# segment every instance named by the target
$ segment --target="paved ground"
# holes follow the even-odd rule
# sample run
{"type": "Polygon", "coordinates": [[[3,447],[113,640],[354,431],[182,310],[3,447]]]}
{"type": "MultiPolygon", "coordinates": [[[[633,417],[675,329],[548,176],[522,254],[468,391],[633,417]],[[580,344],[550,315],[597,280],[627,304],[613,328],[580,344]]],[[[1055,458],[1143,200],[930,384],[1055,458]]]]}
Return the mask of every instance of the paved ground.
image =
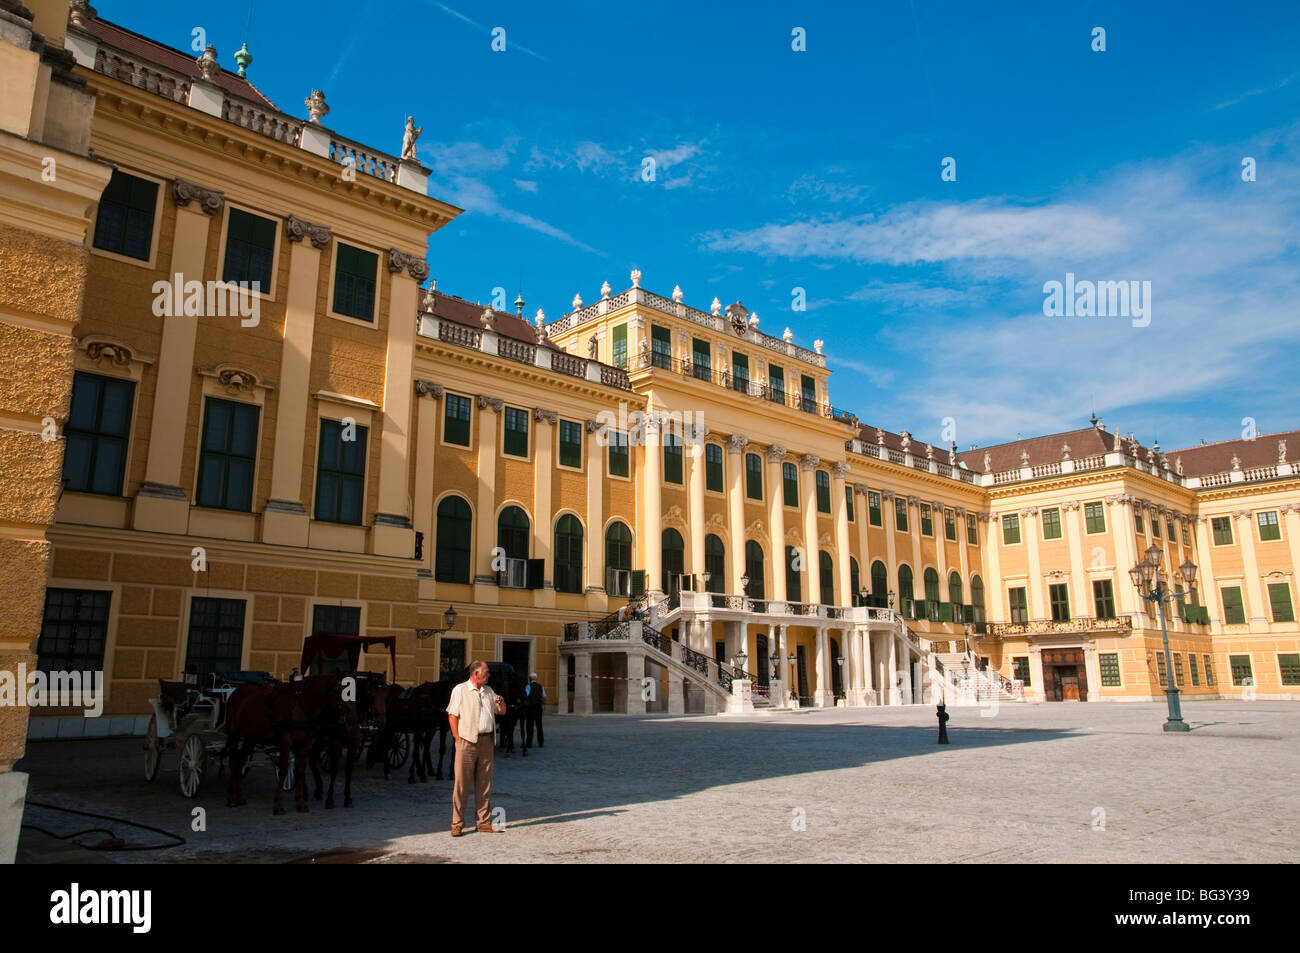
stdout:
{"type": "MultiPolygon", "coordinates": [[[[827,710],[746,717],[552,717],[547,720],[548,746],[525,757],[498,758],[494,805],[505,809],[506,834],[449,838],[450,782],[385,782],[375,769],[353,784],[357,808],[326,811],[315,801],[309,814],[272,817],[270,770],[259,767],[250,775],[247,808],[226,809],[223,784],[212,771],[198,800],[180,796],[172,752],[152,786],[144,781],[139,740],[35,742],[19,767],[32,773],[29,798],[153,825],[187,839],[176,849],[94,855],[115,862],[176,861],[458,862],[462,861],[633,862],[1296,862],[1300,857],[1294,834],[1300,823],[1300,705],[1277,702],[1194,702],[1186,705],[1190,735],[1163,734],[1164,704],[1003,706],[995,718],[982,717],[979,709],[952,709],[951,746],[937,747],[934,709],[827,710]],[[194,807],[206,809],[206,832],[190,830],[194,807]]],[[[27,831],[19,860],[58,862],[82,853],[27,831]]],[[[100,823],[29,807],[27,820],[66,834],[100,823]]],[[[119,823],[101,822],[131,844],[162,843],[160,836],[119,823]]]]}

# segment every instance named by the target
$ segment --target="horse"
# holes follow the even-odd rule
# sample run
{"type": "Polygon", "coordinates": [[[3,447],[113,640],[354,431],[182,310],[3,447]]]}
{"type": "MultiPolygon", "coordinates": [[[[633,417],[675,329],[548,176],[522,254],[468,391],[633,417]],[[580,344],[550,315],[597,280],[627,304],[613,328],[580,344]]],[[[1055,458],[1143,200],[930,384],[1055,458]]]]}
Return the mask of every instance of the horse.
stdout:
{"type": "MultiPolygon", "coordinates": [[[[257,744],[277,745],[279,749],[279,778],[287,777],[291,752],[295,761],[295,807],[298,812],[307,812],[306,773],[309,752],[321,721],[337,723],[357,720],[355,702],[343,700],[342,675],[332,674],[272,685],[242,685],[232,694],[226,712],[227,752],[230,762],[230,777],[226,806],[239,806],[247,803],[242,793],[241,778],[243,767],[257,744]]],[[[283,784],[276,783],[273,803],[273,815],[283,814],[283,784]]]]}
{"type": "MultiPolygon", "coordinates": [[[[398,733],[409,732],[412,736],[412,757],[408,783],[415,783],[417,772],[421,783],[426,782],[433,768],[429,750],[434,732],[439,732],[444,740],[448,725],[446,710],[450,697],[451,682],[427,682],[406,691],[397,685],[389,687],[387,724],[383,739],[385,780],[392,779],[385,755],[392,745],[392,740],[398,733]]],[[[441,752],[435,778],[442,779],[441,752]]]]}
{"type": "Polygon", "coordinates": [[[312,747],[309,757],[315,784],[314,798],[321,801],[323,788],[320,761],[327,757],[326,769],[331,777],[325,800],[325,809],[334,809],[334,790],[343,747],[347,747],[348,753],[345,765],[344,808],[354,807],[351,792],[351,779],[354,765],[364,743],[361,723],[368,721],[377,722],[381,738],[386,720],[388,689],[382,674],[357,673],[350,677],[355,679],[355,705],[352,710],[353,718],[346,709],[335,712],[337,719],[323,722],[312,747]]]}
{"type": "Polygon", "coordinates": [[[527,757],[527,745],[523,733],[524,680],[511,664],[504,662],[488,662],[489,674],[488,684],[494,692],[506,701],[506,714],[496,716],[499,728],[500,744],[506,756],[512,755],[515,749],[514,734],[516,726],[520,727],[522,754],[527,757]]]}

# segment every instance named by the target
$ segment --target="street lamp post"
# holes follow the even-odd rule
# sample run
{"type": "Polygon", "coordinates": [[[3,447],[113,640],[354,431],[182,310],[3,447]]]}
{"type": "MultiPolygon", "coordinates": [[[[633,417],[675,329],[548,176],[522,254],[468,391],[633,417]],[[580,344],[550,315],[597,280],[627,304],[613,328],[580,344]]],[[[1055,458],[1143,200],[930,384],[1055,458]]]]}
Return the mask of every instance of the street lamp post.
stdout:
{"type": "MultiPolygon", "coordinates": [[[[1184,594],[1169,591],[1160,565],[1162,554],[1161,548],[1153,544],[1145,551],[1145,558],[1130,570],[1130,574],[1140,597],[1149,602],[1158,603],[1166,672],[1168,716],[1162,730],[1168,732],[1186,732],[1191,730],[1182,717],[1172,658],[1168,640],[1165,603],[1184,594]]],[[[1194,598],[1194,583],[1197,567],[1188,559],[1178,569],[1194,598]]]]}

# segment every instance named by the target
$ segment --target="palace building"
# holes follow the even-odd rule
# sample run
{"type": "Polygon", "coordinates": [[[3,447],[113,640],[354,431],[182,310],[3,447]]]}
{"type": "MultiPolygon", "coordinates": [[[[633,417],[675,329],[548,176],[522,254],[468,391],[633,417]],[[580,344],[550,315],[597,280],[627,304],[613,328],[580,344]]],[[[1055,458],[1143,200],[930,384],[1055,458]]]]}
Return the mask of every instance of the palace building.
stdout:
{"type": "MultiPolygon", "coordinates": [[[[87,140],[107,182],[80,222],[84,274],[50,274],[48,289],[85,288],[64,361],[35,366],[23,392],[47,397],[23,419],[57,419],[63,486],[48,526],[43,601],[23,619],[26,649],[44,671],[103,670],[108,693],[100,720],[59,709],[32,713],[30,737],[142,733],[159,680],[245,668],[288,677],[314,632],[396,636],[396,679],[407,684],[453,675],[476,656],[536,671],[559,712],[713,712],[735,707],[747,686],[756,706],[919,704],[937,684],[951,700],[1112,701],[1160,699],[1169,678],[1190,698],[1300,698],[1300,632],[1295,617],[1300,518],[1300,430],[1166,452],[1096,421],[1075,431],[963,451],[871,425],[833,405],[826,354],[765,333],[740,302],[699,309],[641,287],[641,274],[556,318],[495,311],[435,289],[424,260],[430,237],[461,211],[428,195],[428,169],[332,132],[320,91],[306,98],[307,120],[280,110],[238,71],[121,29],[74,2],[65,42],[95,112],[87,140]],[[1170,589],[1167,660],[1156,606],[1142,599],[1129,570],[1154,546],[1170,589]],[[209,291],[257,283],[215,314],[209,291]],[[195,307],[157,309],[158,296],[195,307]]],[[[363,661],[383,671],[386,653],[363,661]]]]}

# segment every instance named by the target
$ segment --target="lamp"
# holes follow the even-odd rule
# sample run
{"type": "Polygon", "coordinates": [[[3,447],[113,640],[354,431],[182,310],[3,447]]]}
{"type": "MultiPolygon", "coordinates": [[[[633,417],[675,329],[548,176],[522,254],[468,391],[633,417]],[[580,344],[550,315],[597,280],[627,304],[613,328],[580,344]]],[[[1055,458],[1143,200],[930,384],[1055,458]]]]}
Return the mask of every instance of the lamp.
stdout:
{"type": "Polygon", "coordinates": [[[1160,566],[1163,553],[1159,546],[1152,544],[1145,552],[1145,560],[1153,566],[1157,568],[1160,566]]]}
{"type": "Polygon", "coordinates": [[[736,667],[743,673],[745,670],[745,664],[748,657],[743,648],[742,648],[735,654],[735,659],[736,667]]]}
{"type": "Polygon", "coordinates": [[[1188,587],[1192,588],[1196,576],[1197,566],[1188,559],[1178,568],[1181,574],[1188,587]]]}
{"type": "Polygon", "coordinates": [[[418,639],[424,639],[435,636],[439,636],[453,628],[457,615],[456,610],[450,604],[444,614],[444,627],[438,628],[417,628],[415,631],[418,639]]]}
{"type": "Polygon", "coordinates": [[[891,589],[888,594],[888,599],[889,607],[892,609],[894,605],[896,595],[895,591],[891,589]]]}
{"type": "MultiPolygon", "coordinates": [[[[1161,548],[1153,544],[1145,551],[1143,559],[1129,571],[1141,598],[1148,603],[1155,603],[1158,607],[1164,658],[1167,666],[1166,691],[1168,717],[1162,729],[1167,732],[1185,732],[1190,729],[1182,717],[1175,676],[1171,662],[1165,608],[1165,603],[1172,599],[1182,599],[1184,595],[1181,591],[1170,592],[1164,572],[1160,568],[1162,553],[1161,548]]],[[[1195,577],[1196,567],[1189,559],[1178,570],[1189,586],[1195,577]]],[[[1153,656],[1148,650],[1148,661],[1153,656]]]]}
{"type": "Polygon", "coordinates": [[[747,594],[748,587],[750,582],[750,577],[746,574],[741,577],[740,581],[743,592],[747,594]]]}
{"type": "Polygon", "coordinates": [[[863,606],[867,606],[870,593],[867,587],[863,586],[860,590],[859,594],[861,598],[861,603],[863,606]]]}

